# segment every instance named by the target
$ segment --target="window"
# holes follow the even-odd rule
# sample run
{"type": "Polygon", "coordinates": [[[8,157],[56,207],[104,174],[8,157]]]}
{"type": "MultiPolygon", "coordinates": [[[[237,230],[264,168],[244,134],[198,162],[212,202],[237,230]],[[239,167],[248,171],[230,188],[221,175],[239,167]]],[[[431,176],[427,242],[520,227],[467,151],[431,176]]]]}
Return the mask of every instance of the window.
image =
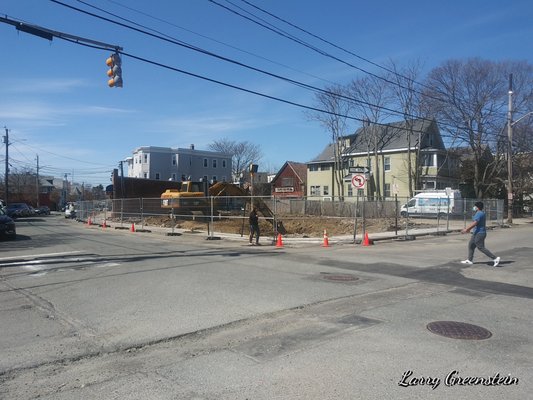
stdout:
{"type": "Polygon", "coordinates": [[[204,158],[203,162],[203,166],[206,167],[208,167],[208,159],[206,158],[204,158]]]}
{"type": "Polygon", "coordinates": [[[435,166],[434,163],[434,154],[422,154],[421,157],[421,165],[427,167],[435,166]]]}
{"type": "Polygon", "coordinates": [[[391,169],[391,162],[390,157],[384,157],[384,170],[386,171],[390,171],[391,169]]]}
{"type": "Polygon", "coordinates": [[[328,164],[321,164],[321,169],[322,171],[326,171],[330,170],[330,165],[328,164]]]}
{"type": "Polygon", "coordinates": [[[314,172],[314,171],[318,171],[319,170],[319,166],[316,164],[312,164],[310,165],[309,166],[309,171],[314,172]]]}
{"type": "Polygon", "coordinates": [[[226,160],[222,160],[222,167],[225,168],[226,168],[226,160]]]}
{"type": "Polygon", "coordinates": [[[357,192],[357,196],[362,197],[364,196],[364,189],[358,189],[357,192]]]}
{"type": "Polygon", "coordinates": [[[353,197],[353,188],[351,184],[348,184],[347,187],[347,196],[349,197],[353,197]]]}
{"type": "Polygon", "coordinates": [[[176,181],[176,174],[174,173],[172,173],[172,181],[176,181]]]}
{"type": "Polygon", "coordinates": [[[329,186],[327,185],[326,184],[323,188],[323,194],[324,196],[328,196],[329,194],[329,186]]]}
{"type": "Polygon", "coordinates": [[[282,178],[281,186],[284,187],[293,187],[294,185],[294,178],[292,177],[286,177],[282,178]]]}
{"type": "Polygon", "coordinates": [[[148,154],[144,154],[144,162],[147,163],[148,159],[148,154]]]}
{"type": "Polygon", "coordinates": [[[384,186],[384,196],[387,197],[391,197],[391,187],[390,183],[386,183],[384,186]]]}
{"type": "Polygon", "coordinates": [[[158,180],[160,180],[160,173],[156,173],[155,175],[155,179],[158,180]]]}
{"type": "Polygon", "coordinates": [[[310,189],[310,195],[313,196],[320,196],[320,186],[311,186],[310,189]]]}
{"type": "Polygon", "coordinates": [[[223,176],[222,179],[223,182],[226,182],[227,181],[227,177],[225,176],[223,176]]]}
{"type": "Polygon", "coordinates": [[[212,162],[212,166],[213,168],[217,168],[217,159],[213,159],[212,162]]]}
{"type": "Polygon", "coordinates": [[[173,157],[172,158],[172,162],[173,166],[176,166],[177,162],[177,155],[173,157]]]}
{"type": "Polygon", "coordinates": [[[217,176],[213,176],[212,179],[213,183],[217,182],[217,176]]]}
{"type": "Polygon", "coordinates": [[[146,180],[147,177],[147,173],[144,173],[143,175],[146,180]]]}
{"type": "Polygon", "coordinates": [[[189,157],[189,166],[192,166],[192,157],[189,157]]]}
{"type": "Polygon", "coordinates": [[[436,182],[434,181],[426,181],[422,183],[423,187],[423,189],[435,189],[436,187],[436,182]]]}

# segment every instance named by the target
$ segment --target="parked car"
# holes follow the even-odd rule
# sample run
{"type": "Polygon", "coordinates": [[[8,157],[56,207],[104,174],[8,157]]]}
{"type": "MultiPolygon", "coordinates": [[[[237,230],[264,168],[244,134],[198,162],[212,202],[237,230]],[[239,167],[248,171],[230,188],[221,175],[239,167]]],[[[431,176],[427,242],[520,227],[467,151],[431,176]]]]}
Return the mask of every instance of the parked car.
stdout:
{"type": "Polygon", "coordinates": [[[16,228],[15,223],[12,218],[8,216],[2,207],[0,207],[0,237],[3,237],[16,238],[16,228]]]}
{"type": "Polygon", "coordinates": [[[38,215],[50,215],[50,208],[47,206],[41,206],[36,210],[38,215]]]}
{"type": "Polygon", "coordinates": [[[7,205],[5,210],[8,216],[12,218],[27,217],[28,217],[32,215],[31,211],[29,207],[26,203],[11,203],[7,205]]]}

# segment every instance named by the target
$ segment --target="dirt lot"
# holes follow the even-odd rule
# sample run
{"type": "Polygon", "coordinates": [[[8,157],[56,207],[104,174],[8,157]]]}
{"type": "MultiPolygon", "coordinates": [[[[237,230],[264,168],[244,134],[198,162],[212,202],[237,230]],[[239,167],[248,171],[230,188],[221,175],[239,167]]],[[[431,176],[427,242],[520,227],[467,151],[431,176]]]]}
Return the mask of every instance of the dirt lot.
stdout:
{"type": "MultiPolygon", "coordinates": [[[[354,230],[354,219],[332,218],[306,216],[296,218],[292,216],[279,217],[286,232],[284,235],[295,237],[322,237],[325,228],[329,236],[348,235],[353,234],[354,230]]],[[[245,234],[248,230],[247,219],[238,218],[224,219],[215,218],[214,223],[214,228],[215,232],[219,232],[240,234],[243,229],[245,234]]],[[[375,232],[392,231],[396,228],[394,219],[382,219],[378,220],[366,220],[366,230],[370,233],[375,232]]],[[[175,228],[179,229],[194,230],[199,230],[203,231],[207,229],[206,222],[199,220],[176,220],[175,228]]],[[[147,217],[145,221],[145,225],[152,225],[171,228],[173,221],[168,217],[147,217]]],[[[273,232],[273,225],[261,218],[260,219],[260,228],[263,233],[273,232]]],[[[362,228],[362,220],[358,218],[357,225],[357,229],[359,233],[362,228]]]]}

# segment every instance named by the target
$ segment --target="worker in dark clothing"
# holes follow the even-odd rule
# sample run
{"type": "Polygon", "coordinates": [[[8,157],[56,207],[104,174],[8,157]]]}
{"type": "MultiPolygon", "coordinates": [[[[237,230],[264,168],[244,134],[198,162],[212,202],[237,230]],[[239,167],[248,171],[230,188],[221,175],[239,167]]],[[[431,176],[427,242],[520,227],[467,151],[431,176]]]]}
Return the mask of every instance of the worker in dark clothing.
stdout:
{"type": "Polygon", "coordinates": [[[259,222],[257,212],[257,208],[254,206],[249,216],[249,223],[250,227],[249,242],[251,244],[253,244],[253,239],[255,233],[255,244],[259,246],[259,235],[260,237],[259,222]]]}

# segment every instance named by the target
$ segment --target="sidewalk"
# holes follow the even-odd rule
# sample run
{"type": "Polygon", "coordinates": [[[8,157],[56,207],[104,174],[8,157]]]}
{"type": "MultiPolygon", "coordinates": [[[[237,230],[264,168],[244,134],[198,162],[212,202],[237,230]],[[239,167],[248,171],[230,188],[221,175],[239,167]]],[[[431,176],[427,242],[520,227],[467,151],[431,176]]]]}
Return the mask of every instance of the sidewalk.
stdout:
{"type": "MultiPolygon", "coordinates": [[[[418,237],[432,235],[437,236],[444,236],[451,233],[459,233],[464,226],[464,221],[450,221],[449,228],[445,226],[426,228],[399,229],[397,231],[389,231],[373,233],[368,234],[370,242],[385,241],[389,240],[408,241],[414,240],[418,237]]],[[[224,240],[248,243],[248,235],[233,234],[214,231],[210,236],[206,230],[200,230],[172,229],[167,227],[147,226],[146,225],[142,228],[135,226],[136,233],[151,233],[170,236],[180,236],[197,237],[206,240],[224,240]]],[[[282,236],[283,245],[312,244],[319,244],[323,243],[323,237],[300,237],[282,236]]],[[[329,245],[348,244],[354,244],[354,237],[353,235],[329,236],[328,239],[329,245]]],[[[512,226],[504,225],[489,226],[488,229],[503,228],[508,228],[519,225],[533,223],[533,217],[525,218],[514,218],[512,226]]],[[[261,241],[263,245],[275,245],[276,240],[269,231],[270,234],[261,236],[261,241]]],[[[123,225],[111,223],[111,229],[131,230],[131,228],[123,225]]],[[[363,232],[358,232],[355,239],[355,243],[360,243],[364,238],[363,232]]]]}

